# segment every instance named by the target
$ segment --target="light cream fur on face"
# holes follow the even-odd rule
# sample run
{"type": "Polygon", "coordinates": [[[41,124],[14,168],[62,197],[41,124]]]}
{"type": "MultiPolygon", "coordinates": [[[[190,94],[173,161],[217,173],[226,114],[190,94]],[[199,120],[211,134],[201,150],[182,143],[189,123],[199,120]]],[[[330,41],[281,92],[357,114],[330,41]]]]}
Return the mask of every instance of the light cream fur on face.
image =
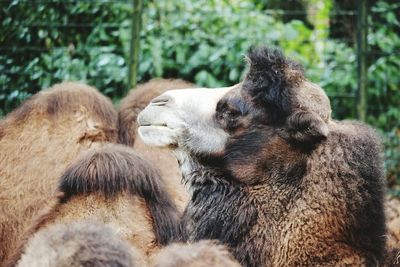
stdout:
{"type": "MultiPolygon", "coordinates": [[[[154,99],[138,116],[139,130],[139,135],[146,144],[159,147],[176,146],[185,131],[192,131],[193,126],[198,124],[201,128],[201,122],[197,123],[192,123],[190,115],[194,114],[203,121],[210,121],[215,112],[218,101],[228,92],[235,87],[229,87],[212,89],[200,88],[175,90],[171,90],[154,99]]],[[[225,142],[225,138],[219,138],[225,135],[222,133],[209,133],[215,138],[208,138],[209,142],[203,147],[212,150],[218,150],[225,142]]]]}

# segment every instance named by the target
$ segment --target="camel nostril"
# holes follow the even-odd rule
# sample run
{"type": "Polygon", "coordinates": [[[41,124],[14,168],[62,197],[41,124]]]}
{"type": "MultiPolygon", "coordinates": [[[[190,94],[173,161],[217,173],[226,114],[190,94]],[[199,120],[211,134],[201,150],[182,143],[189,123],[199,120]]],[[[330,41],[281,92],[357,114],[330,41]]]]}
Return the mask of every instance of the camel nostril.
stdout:
{"type": "Polygon", "coordinates": [[[166,95],[163,95],[159,96],[153,99],[151,102],[152,105],[162,106],[167,104],[172,101],[172,97],[166,95]]]}

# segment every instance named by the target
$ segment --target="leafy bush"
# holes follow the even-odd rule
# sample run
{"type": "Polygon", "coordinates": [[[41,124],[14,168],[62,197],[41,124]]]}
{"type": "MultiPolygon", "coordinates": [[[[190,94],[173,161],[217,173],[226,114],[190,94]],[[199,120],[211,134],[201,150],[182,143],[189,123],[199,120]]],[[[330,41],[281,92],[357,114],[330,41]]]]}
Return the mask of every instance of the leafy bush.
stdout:
{"type": "Polygon", "coordinates": [[[368,71],[369,82],[368,91],[370,107],[368,111],[368,122],[386,131],[390,131],[395,126],[399,127],[400,117],[400,75],[398,75],[400,67],[400,27],[400,22],[396,17],[395,13],[400,7],[400,3],[394,4],[390,4],[383,1],[378,1],[376,5],[372,8],[372,15],[369,22],[372,26],[368,35],[369,49],[373,52],[370,56],[370,65],[368,71]]]}
{"type": "Polygon", "coordinates": [[[9,4],[3,3],[0,9],[0,29],[0,46],[1,52],[0,57],[0,84],[2,89],[0,95],[0,110],[4,113],[8,112],[32,94],[55,83],[65,80],[78,80],[87,82],[99,88],[110,97],[121,96],[122,91],[126,85],[127,64],[125,59],[129,55],[122,49],[127,43],[120,36],[120,32],[125,28],[129,28],[131,24],[121,21],[129,19],[130,7],[127,3],[117,2],[112,3],[88,1],[75,1],[60,2],[47,1],[37,2],[31,1],[13,0],[9,4]]]}

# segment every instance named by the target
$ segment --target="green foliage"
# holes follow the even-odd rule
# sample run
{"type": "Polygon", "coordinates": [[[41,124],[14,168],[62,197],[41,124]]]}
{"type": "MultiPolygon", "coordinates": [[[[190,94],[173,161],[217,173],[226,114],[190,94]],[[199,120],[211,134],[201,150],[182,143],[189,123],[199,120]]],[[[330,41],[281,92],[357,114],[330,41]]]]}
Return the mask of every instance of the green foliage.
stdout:
{"type": "MultiPolygon", "coordinates": [[[[330,0],[322,1],[298,1],[303,11],[312,10],[316,14],[297,15],[290,18],[276,8],[290,8],[291,4],[269,0],[260,1],[248,0],[183,0],[145,1],[142,23],[138,80],[142,82],[154,77],[179,77],[209,87],[232,85],[240,80],[246,70],[244,56],[251,45],[269,45],[281,47],[287,55],[302,63],[309,78],[323,87],[331,98],[335,119],[356,118],[357,66],[357,56],[352,42],[354,35],[347,36],[347,40],[329,38],[329,20],[332,19],[335,2],[330,0]],[[272,13],[264,10],[271,7],[275,8],[272,13]]],[[[79,80],[93,85],[112,98],[119,99],[127,85],[131,32],[130,26],[132,10],[131,2],[126,0],[70,1],[32,1],[14,0],[0,4],[0,115],[9,111],[35,92],[63,80],[79,80]]],[[[369,20],[370,30],[368,36],[369,51],[368,60],[368,122],[382,131],[385,142],[385,163],[390,182],[400,184],[400,144],[400,91],[399,58],[400,46],[398,10],[400,6],[396,1],[381,0],[373,3],[369,20]]]]}
{"type": "MultiPolygon", "coordinates": [[[[231,85],[238,82],[245,71],[244,56],[251,45],[269,45],[281,47],[287,54],[303,63],[308,76],[314,81],[321,84],[333,98],[335,117],[340,118],[350,118],[355,116],[355,94],[357,86],[356,79],[356,59],[354,49],[343,43],[328,39],[317,39],[321,35],[326,36],[326,27],[318,27],[319,33],[307,26],[303,21],[295,20],[283,23],[279,16],[269,15],[258,8],[253,1],[239,1],[235,2],[217,1],[198,1],[183,0],[179,1],[156,1],[148,3],[143,21],[141,52],[141,63],[139,71],[140,79],[145,80],[154,76],[179,77],[193,81],[198,85],[211,87],[231,85]]],[[[317,21],[324,21],[328,20],[326,9],[322,9],[317,21]]]]}
{"type": "Polygon", "coordinates": [[[383,131],[385,150],[385,164],[388,180],[400,196],[400,77],[399,73],[400,65],[400,23],[397,15],[400,7],[400,3],[382,1],[378,1],[372,8],[372,13],[369,19],[370,29],[368,36],[370,50],[381,53],[371,55],[368,73],[369,81],[368,102],[373,104],[369,106],[368,113],[368,122],[383,131]]]}
{"type": "Polygon", "coordinates": [[[0,84],[1,88],[0,97],[0,108],[4,113],[9,111],[35,92],[63,80],[76,80],[86,82],[99,88],[110,97],[119,96],[126,83],[127,64],[125,59],[129,54],[121,49],[125,44],[125,40],[119,35],[122,30],[130,27],[130,23],[117,23],[129,18],[130,7],[127,3],[113,2],[111,10],[108,2],[76,1],[59,2],[47,1],[41,1],[37,2],[16,0],[8,2],[3,2],[0,7],[0,84]]]}
{"type": "Polygon", "coordinates": [[[374,104],[368,112],[368,122],[386,131],[390,131],[395,126],[399,127],[400,123],[400,77],[399,73],[400,65],[400,23],[396,17],[395,13],[400,8],[400,4],[390,4],[380,0],[372,9],[372,15],[369,22],[372,26],[368,36],[368,40],[371,50],[380,52],[382,54],[372,55],[370,66],[368,70],[369,82],[369,102],[374,104]]]}

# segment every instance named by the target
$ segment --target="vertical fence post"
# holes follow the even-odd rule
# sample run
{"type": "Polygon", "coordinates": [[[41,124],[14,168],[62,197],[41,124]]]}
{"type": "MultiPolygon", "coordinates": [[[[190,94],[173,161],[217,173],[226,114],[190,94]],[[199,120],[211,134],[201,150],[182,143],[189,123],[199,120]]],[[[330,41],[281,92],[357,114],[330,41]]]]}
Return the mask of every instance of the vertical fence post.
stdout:
{"type": "Polygon", "coordinates": [[[142,14],[143,4],[142,0],[132,0],[133,11],[132,14],[131,36],[130,51],[129,71],[128,76],[128,86],[124,93],[125,96],[130,89],[136,86],[137,80],[138,63],[139,59],[140,39],[141,20],[142,14]]]}
{"type": "Polygon", "coordinates": [[[357,13],[357,111],[359,120],[366,121],[367,107],[367,64],[366,60],[367,50],[367,34],[368,30],[367,11],[367,0],[358,0],[357,3],[358,8],[357,13]]]}

